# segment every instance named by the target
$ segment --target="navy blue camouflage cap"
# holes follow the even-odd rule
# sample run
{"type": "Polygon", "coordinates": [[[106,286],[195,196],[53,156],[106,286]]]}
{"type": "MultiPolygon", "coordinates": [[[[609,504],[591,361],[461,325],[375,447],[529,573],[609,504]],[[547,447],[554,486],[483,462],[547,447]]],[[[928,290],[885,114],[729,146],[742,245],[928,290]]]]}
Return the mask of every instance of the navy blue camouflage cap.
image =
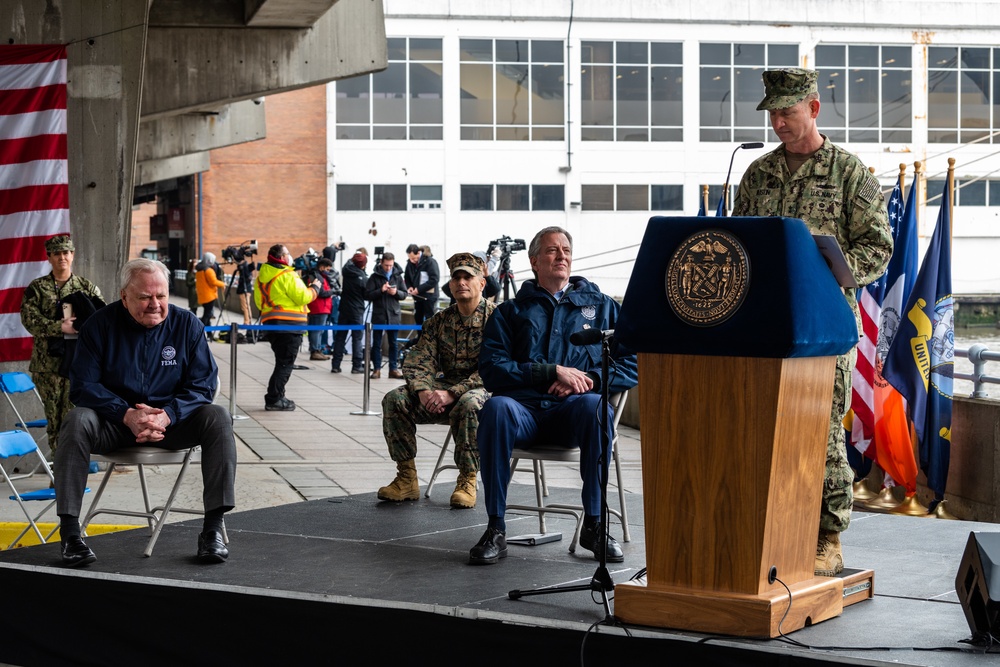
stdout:
{"type": "Polygon", "coordinates": [[[50,238],[45,241],[46,254],[51,254],[56,252],[65,251],[75,252],[75,247],[69,235],[59,235],[50,238]]]}
{"type": "Polygon", "coordinates": [[[757,110],[771,110],[788,108],[803,100],[810,94],[818,93],[816,70],[797,68],[787,68],[775,70],[765,70],[762,75],[765,91],[765,97],[757,107],[757,110]]]}

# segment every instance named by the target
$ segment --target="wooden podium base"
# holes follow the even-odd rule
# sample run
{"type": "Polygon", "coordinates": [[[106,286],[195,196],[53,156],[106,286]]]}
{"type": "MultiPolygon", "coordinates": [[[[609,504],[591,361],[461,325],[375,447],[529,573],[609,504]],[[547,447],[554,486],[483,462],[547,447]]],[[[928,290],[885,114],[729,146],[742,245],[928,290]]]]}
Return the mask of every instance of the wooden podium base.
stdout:
{"type": "Polygon", "coordinates": [[[873,597],[873,570],[851,570],[839,577],[815,577],[790,586],[792,606],[783,620],[789,601],[788,592],[783,588],[759,595],[665,587],[649,587],[645,582],[629,581],[615,586],[615,617],[626,623],[683,630],[739,636],[777,637],[840,615],[845,607],[873,597]]]}

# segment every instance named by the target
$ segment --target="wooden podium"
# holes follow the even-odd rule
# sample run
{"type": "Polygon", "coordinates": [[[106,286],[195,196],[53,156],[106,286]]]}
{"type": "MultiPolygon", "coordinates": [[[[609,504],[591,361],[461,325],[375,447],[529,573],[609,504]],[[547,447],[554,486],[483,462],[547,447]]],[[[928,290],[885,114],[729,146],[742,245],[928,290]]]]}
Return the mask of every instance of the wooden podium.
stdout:
{"type": "MultiPolygon", "coordinates": [[[[836,355],[848,351],[858,338],[852,312],[801,221],[777,218],[655,218],[650,221],[636,264],[644,275],[631,281],[615,331],[618,342],[639,353],[640,408],[647,565],[646,581],[621,583],[615,587],[615,616],[628,623],[743,636],[776,636],[793,631],[842,613],[844,580],[813,575],[836,355]],[[690,276],[711,276],[724,255],[739,255],[723,248],[726,236],[737,239],[747,263],[745,293],[734,312],[717,325],[685,322],[684,305],[671,304],[672,272],[678,275],[675,292],[690,290],[693,304],[711,308],[712,284],[692,283],[690,276]],[[688,241],[709,229],[709,262],[688,241]],[[677,267],[677,249],[702,270],[677,267]],[[658,290],[650,287],[654,266],[665,278],[658,290]]],[[[735,272],[724,288],[740,287],[735,272]]]]}

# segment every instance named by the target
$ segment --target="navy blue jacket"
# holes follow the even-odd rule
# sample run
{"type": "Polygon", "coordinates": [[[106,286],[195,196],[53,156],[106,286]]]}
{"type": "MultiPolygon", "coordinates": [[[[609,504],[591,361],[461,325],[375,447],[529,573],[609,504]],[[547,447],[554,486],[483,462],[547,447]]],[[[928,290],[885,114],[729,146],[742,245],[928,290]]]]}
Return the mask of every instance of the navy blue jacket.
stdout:
{"type": "MultiPolygon", "coordinates": [[[[567,289],[558,303],[548,292],[538,287],[535,280],[524,280],[515,298],[499,305],[487,322],[479,357],[479,371],[487,390],[497,395],[508,396],[526,405],[537,407],[544,402],[557,402],[562,400],[546,393],[556,378],[556,365],[573,367],[585,372],[593,379],[595,392],[600,392],[601,343],[577,347],[569,341],[570,335],[587,327],[602,330],[615,328],[620,308],[618,303],[601,293],[598,287],[581,277],[573,276],[567,289]]],[[[610,392],[615,393],[634,387],[638,382],[636,356],[623,352],[613,340],[609,368],[610,392]]]]}
{"type": "Polygon", "coordinates": [[[195,408],[213,402],[217,367],[208,346],[202,323],[189,311],[170,304],[167,318],[156,327],[146,328],[135,321],[119,300],[90,316],[80,332],[76,354],[70,373],[70,398],[75,405],[92,409],[105,419],[121,423],[128,409],[139,403],[164,409],[170,419],[170,429],[192,414],[195,408]]]}

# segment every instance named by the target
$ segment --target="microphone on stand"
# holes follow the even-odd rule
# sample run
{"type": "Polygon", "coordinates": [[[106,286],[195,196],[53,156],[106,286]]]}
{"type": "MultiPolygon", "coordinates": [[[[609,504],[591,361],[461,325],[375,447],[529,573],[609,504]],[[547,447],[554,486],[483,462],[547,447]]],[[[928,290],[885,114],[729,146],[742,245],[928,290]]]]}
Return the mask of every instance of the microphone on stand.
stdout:
{"type": "Polygon", "coordinates": [[[614,336],[614,330],[583,329],[574,333],[570,337],[570,342],[575,345],[582,346],[598,343],[609,339],[614,336]]]}
{"type": "Polygon", "coordinates": [[[728,217],[728,205],[729,187],[732,168],[736,152],[741,149],[757,149],[765,147],[763,142],[748,142],[738,145],[733,151],[723,190],[723,198],[726,203],[723,207],[724,217],[728,217]]]}

